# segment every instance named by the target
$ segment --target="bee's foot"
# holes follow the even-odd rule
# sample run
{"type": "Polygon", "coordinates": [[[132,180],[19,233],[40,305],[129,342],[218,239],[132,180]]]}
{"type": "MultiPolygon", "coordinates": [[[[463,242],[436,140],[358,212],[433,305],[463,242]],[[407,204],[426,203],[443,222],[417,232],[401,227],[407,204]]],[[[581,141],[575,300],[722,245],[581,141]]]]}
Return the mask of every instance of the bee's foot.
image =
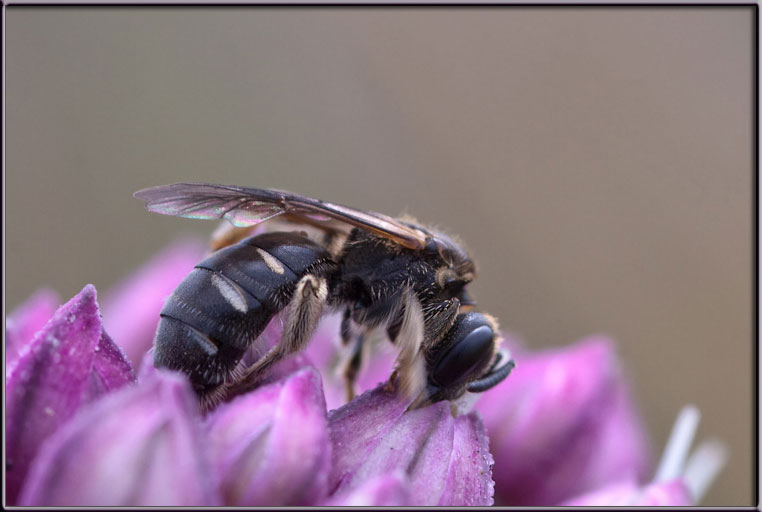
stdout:
{"type": "Polygon", "coordinates": [[[395,369],[392,373],[389,378],[384,385],[383,390],[388,393],[396,393],[398,389],[399,378],[398,377],[398,371],[395,369]]]}

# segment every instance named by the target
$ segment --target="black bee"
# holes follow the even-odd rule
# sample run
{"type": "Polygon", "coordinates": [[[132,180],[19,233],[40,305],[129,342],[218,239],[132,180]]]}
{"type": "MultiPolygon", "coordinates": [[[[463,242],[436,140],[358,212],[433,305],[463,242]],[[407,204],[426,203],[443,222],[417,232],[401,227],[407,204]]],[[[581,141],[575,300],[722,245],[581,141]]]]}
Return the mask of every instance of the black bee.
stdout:
{"type": "Polygon", "coordinates": [[[368,331],[384,327],[390,340],[400,348],[391,381],[413,400],[411,409],[442,400],[456,400],[467,392],[484,392],[507,377],[514,365],[507,351],[501,350],[497,324],[491,316],[473,311],[474,302],[467,295],[466,286],[476,275],[475,265],[463,248],[449,237],[407,221],[280,191],[200,183],[180,183],[141,190],[133,195],[145,201],[148,211],[189,218],[225,219],[232,224],[214,236],[211,255],[197,265],[166,301],[155,337],[154,365],[184,372],[207,407],[239,389],[252,388],[274,362],[305,347],[326,308],[344,310],[340,336],[345,345],[352,344],[352,355],[344,371],[349,399],[354,391],[354,382],[368,331]],[[283,310],[285,318],[282,340],[253,362],[244,357],[272,318],[283,310]],[[276,216],[292,230],[268,232],[251,236],[252,227],[276,216]]]}

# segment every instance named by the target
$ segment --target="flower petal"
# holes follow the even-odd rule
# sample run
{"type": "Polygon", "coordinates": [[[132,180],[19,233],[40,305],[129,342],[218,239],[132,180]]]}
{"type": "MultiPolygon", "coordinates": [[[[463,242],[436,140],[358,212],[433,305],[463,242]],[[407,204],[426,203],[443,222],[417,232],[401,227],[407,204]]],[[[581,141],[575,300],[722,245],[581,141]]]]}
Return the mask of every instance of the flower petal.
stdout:
{"type": "Polygon", "coordinates": [[[482,422],[477,412],[456,418],[452,457],[444,491],[437,505],[446,506],[465,505],[469,506],[492,505],[495,484],[492,478],[492,467],[495,461],[489,451],[489,441],[482,422]]]}
{"type": "Polygon", "coordinates": [[[674,506],[691,506],[696,505],[682,479],[678,478],[668,481],[652,483],[644,488],[639,487],[631,480],[609,484],[601,488],[565,501],[561,506],[581,507],[594,506],[646,506],[651,507],[674,506]]]}
{"type": "Polygon", "coordinates": [[[216,472],[221,478],[221,491],[226,505],[247,506],[313,505],[327,494],[327,479],[331,459],[324,397],[319,373],[313,368],[304,368],[282,380],[259,388],[218,407],[207,419],[210,447],[216,472]]]}
{"type": "Polygon", "coordinates": [[[200,427],[196,402],[186,377],[161,371],[148,381],[107,396],[86,408],[46,442],[34,463],[19,504],[38,506],[210,506],[219,504],[203,450],[205,445],[200,427]]]}
{"type": "Polygon", "coordinates": [[[13,363],[17,360],[22,349],[27,346],[34,336],[48,321],[52,317],[60,303],[60,299],[55,291],[46,288],[37,291],[25,302],[6,317],[6,368],[10,368],[13,363]]]}
{"type": "Polygon", "coordinates": [[[320,506],[403,506],[410,503],[410,493],[408,481],[403,472],[398,471],[370,479],[357,488],[333,497],[320,506]]]}
{"type": "Polygon", "coordinates": [[[506,505],[552,505],[572,496],[594,489],[610,481],[641,478],[648,464],[645,435],[631,401],[611,340],[597,336],[570,347],[517,358],[517,366],[509,378],[481,398],[475,407],[482,413],[491,441],[491,449],[496,459],[494,473],[498,495],[506,505]]]}
{"type": "Polygon", "coordinates": [[[440,402],[425,408],[404,412],[407,403],[381,386],[328,415],[334,449],[334,467],[330,482],[337,495],[360,488],[369,481],[395,471],[405,472],[410,482],[410,500],[406,505],[423,506],[442,505],[455,506],[492,504],[491,456],[487,450],[487,439],[480,422],[475,415],[453,418],[449,402],[440,402]]]}
{"type": "Polygon", "coordinates": [[[139,270],[127,278],[108,293],[103,302],[104,320],[105,328],[125,351],[129,361],[136,366],[141,360],[143,355],[152,345],[159,318],[159,314],[167,298],[203,257],[205,249],[203,244],[193,239],[175,241],[155,256],[139,270]]]}
{"type": "Polygon", "coordinates": [[[379,442],[370,453],[365,456],[363,462],[343,484],[339,489],[357,487],[368,479],[395,470],[406,470],[411,482],[413,502],[409,505],[423,506],[436,504],[443,490],[452,450],[454,421],[450,413],[448,404],[440,402],[429,407],[405,413],[382,435],[379,442]]]}
{"type": "Polygon", "coordinates": [[[102,328],[94,287],[88,284],[80,293],[58,309],[52,318],[30,343],[8,375],[6,391],[7,434],[7,489],[9,502],[14,503],[32,460],[42,442],[77,412],[82,405],[110,391],[135,380],[132,368],[102,328]]]}
{"type": "Polygon", "coordinates": [[[139,382],[143,382],[152,378],[156,375],[159,370],[154,366],[153,359],[153,347],[143,355],[143,356],[137,371],[137,379],[139,382]]]}
{"type": "Polygon", "coordinates": [[[98,343],[95,348],[90,375],[89,385],[84,398],[84,402],[91,402],[102,395],[136,381],[134,371],[121,348],[115,344],[108,334],[102,330],[98,343]]]}
{"type": "Polygon", "coordinates": [[[673,506],[692,506],[696,504],[684,482],[680,477],[673,480],[665,482],[654,482],[643,489],[632,502],[630,506],[645,506],[650,507],[673,506]]]}
{"type": "Polygon", "coordinates": [[[574,497],[563,502],[560,506],[626,506],[639,491],[639,487],[634,480],[629,479],[622,481],[608,484],[598,489],[574,497]]]}
{"type": "Polygon", "coordinates": [[[328,487],[334,489],[350,478],[357,469],[378,444],[384,435],[401,416],[407,406],[407,402],[397,397],[395,393],[387,391],[381,386],[372,391],[364,393],[346,405],[329,413],[329,425],[331,441],[333,446],[333,465],[328,487]]]}

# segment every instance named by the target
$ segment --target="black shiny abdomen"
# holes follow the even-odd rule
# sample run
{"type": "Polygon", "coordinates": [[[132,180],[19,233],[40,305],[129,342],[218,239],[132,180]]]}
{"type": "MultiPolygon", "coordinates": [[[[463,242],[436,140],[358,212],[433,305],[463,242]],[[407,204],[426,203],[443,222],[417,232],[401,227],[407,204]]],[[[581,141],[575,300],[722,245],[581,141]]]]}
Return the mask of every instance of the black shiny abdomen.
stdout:
{"type": "Polygon", "coordinates": [[[325,275],[332,263],[326,250],[298,233],[284,232],[258,235],[216,252],[197,265],[167,300],[164,306],[155,339],[154,366],[185,372],[198,392],[212,389],[222,383],[226,374],[231,371],[274,316],[288,304],[296,284],[306,274],[325,275]],[[268,262],[261,252],[265,252],[272,257],[268,262]]]}

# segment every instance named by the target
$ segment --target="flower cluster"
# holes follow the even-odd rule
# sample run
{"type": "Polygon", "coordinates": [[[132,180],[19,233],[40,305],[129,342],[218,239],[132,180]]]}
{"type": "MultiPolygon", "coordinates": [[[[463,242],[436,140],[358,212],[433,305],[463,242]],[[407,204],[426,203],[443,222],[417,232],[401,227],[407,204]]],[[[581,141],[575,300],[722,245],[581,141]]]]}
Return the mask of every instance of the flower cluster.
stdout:
{"type": "MultiPolygon", "coordinates": [[[[361,394],[346,404],[336,315],[325,316],[306,351],[277,363],[259,388],[236,397],[203,416],[185,375],[152,368],[150,348],[163,301],[202,256],[201,244],[183,241],[169,247],[104,298],[102,315],[92,284],[60,307],[55,293],[46,289],[35,294],[6,319],[6,494],[9,505],[48,506],[166,506],[442,505],[687,505],[697,503],[724,461],[724,448],[717,442],[704,443],[687,459],[699,414],[691,407],[682,412],[654,478],[649,478],[650,449],[616,356],[614,342],[604,337],[592,337],[566,348],[537,352],[525,350],[514,338],[505,339],[518,365],[510,377],[480,397],[471,411],[442,402],[407,412],[407,404],[386,382],[396,357],[391,344],[378,343],[364,364],[357,384],[361,394]]],[[[262,335],[262,344],[279,340],[282,318],[276,317],[262,335]]]]}

